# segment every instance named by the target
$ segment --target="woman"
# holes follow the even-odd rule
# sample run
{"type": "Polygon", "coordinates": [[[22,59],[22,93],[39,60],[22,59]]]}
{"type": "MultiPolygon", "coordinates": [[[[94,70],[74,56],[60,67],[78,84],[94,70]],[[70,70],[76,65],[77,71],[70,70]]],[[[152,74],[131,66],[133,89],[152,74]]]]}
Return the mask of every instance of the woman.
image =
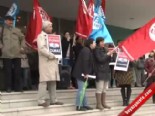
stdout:
{"type": "Polygon", "coordinates": [[[129,104],[131,94],[132,90],[131,89],[131,85],[133,82],[133,63],[131,62],[130,61],[128,69],[125,73],[125,71],[115,71],[115,78],[119,87],[121,87],[121,91],[120,89],[123,101],[123,106],[128,106],[129,104]]]}
{"type": "Polygon", "coordinates": [[[76,102],[76,107],[77,105],[76,110],[78,111],[82,111],[91,110],[92,108],[88,106],[87,101],[86,95],[84,93],[84,97],[81,105],[80,102],[80,97],[82,93],[85,81],[86,81],[87,78],[88,80],[88,75],[92,73],[93,69],[93,58],[92,49],[94,49],[96,45],[94,41],[91,39],[89,39],[85,41],[85,46],[81,51],[79,54],[75,64],[75,66],[73,70],[73,77],[75,77],[77,81],[78,87],[76,102]],[[81,75],[84,74],[84,76],[81,75]]]}
{"type": "Polygon", "coordinates": [[[111,56],[113,53],[113,51],[109,52],[105,49],[104,44],[104,38],[100,37],[99,36],[96,40],[97,47],[96,48],[94,51],[94,57],[95,67],[96,83],[96,103],[97,101],[96,108],[102,110],[104,109],[102,108],[106,108],[110,109],[110,108],[105,102],[106,90],[108,87],[109,82],[111,77],[110,68],[109,64],[111,60],[111,56]]]}

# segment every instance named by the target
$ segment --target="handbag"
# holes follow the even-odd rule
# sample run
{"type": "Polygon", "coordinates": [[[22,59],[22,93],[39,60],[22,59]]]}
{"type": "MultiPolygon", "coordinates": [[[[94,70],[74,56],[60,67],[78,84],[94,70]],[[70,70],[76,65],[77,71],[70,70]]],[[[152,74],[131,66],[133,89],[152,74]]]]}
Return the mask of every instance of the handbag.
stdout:
{"type": "MultiPolygon", "coordinates": [[[[3,38],[4,26],[2,26],[2,29],[0,39],[1,44],[3,45],[3,38]]],[[[0,47],[0,56],[2,56],[2,49],[0,47]]]]}

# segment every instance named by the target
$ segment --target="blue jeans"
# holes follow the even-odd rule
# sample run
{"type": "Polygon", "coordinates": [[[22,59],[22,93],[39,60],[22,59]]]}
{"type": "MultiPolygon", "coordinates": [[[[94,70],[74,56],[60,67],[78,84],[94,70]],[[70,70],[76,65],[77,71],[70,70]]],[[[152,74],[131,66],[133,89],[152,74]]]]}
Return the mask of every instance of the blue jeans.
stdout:
{"type": "Polygon", "coordinates": [[[63,65],[69,65],[70,67],[70,59],[64,58],[63,59],[63,65]]]}
{"type": "MultiPolygon", "coordinates": [[[[77,79],[78,89],[76,99],[76,106],[80,106],[80,97],[82,93],[83,87],[85,82],[81,81],[82,80],[77,79]]],[[[86,95],[85,93],[84,96],[83,101],[81,105],[83,107],[84,106],[88,106],[86,95]]]]}

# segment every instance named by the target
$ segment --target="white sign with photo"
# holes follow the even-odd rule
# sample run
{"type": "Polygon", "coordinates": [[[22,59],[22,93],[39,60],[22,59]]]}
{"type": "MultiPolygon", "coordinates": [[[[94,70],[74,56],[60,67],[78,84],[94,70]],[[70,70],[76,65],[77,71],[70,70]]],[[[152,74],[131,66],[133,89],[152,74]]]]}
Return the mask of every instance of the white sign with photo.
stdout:
{"type": "Polygon", "coordinates": [[[48,44],[49,48],[48,46],[50,52],[52,52],[55,56],[56,58],[61,59],[62,57],[62,50],[61,43],[61,39],[60,35],[55,35],[49,34],[48,37],[48,44]]]}
{"type": "Polygon", "coordinates": [[[115,70],[123,71],[127,71],[128,70],[129,62],[128,58],[127,57],[124,52],[118,51],[118,52],[115,64],[114,69],[115,70]]]}

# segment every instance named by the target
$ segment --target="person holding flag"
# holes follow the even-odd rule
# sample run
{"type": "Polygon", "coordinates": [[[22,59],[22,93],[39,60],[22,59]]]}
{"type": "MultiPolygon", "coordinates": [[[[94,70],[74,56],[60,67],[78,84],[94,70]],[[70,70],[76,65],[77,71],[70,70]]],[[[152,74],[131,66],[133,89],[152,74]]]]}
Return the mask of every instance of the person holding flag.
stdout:
{"type": "Polygon", "coordinates": [[[110,74],[110,68],[109,64],[111,60],[111,57],[114,52],[114,49],[113,51],[109,51],[108,53],[108,51],[104,46],[104,38],[100,37],[99,36],[96,40],[97,47],[95,48],[94,53],[94,63],[95,67],[96,83],[96,103],[97,101],[96,108],[102,110],[104,109],[102,108],[106,108],[110,109],[110,107],[106,104],[105,100],[106,96],[106,90],[107,90],[111,75],[110,74]]]}
{"type": "MultiPolygon", "coordinates": [[[[146,73],[147,71],[147,75],[148,77],[146,79],[147,82],[145,90],[146,89],[151,85],[151,84],[155,82],[155,61],[154,57],[155,55],[154,51],[151,51],[149,55],[149,59],[148,57],[145,61],[145,67],[144,65],[145,69],[146,73]]],[[[155,104],[155,93],[152,97],[153,104],[155,104]]]]}

